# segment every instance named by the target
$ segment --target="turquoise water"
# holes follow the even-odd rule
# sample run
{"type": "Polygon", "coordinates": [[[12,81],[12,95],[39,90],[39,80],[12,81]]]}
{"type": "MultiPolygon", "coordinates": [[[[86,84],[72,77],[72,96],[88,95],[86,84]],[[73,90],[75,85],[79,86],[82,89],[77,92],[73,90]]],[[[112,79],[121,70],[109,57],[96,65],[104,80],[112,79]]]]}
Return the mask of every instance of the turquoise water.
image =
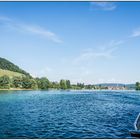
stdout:
{"type": "Polygon", "coordinates": [[[0,138],[131,138],[128,130],[133,130],[133,123],[136,117],[140,111],[140,92],[130,91],[91,91],[93,92],[85,91],[8,91],[1,91],[0,94],[0,138]]]}

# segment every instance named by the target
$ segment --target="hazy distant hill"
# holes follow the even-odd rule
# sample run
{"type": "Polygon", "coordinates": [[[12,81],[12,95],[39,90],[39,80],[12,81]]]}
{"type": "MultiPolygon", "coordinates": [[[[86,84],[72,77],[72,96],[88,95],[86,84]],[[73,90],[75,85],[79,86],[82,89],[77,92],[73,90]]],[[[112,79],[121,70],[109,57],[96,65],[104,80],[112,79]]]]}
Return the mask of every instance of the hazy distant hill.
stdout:
{"type": "Polygon", "coordinates": [[[108,86],[116,87],[116,86],[120,87],[125,86],[125,84],[117,83],[103,83],[99,84],[95,84],[98,86],[100,85],[105,87],[108,86]]]}
{"type": "Polygon", "coordinates": [[[126,84],[125,86],[129,89],[135,89],[136,87],[136,85],[134,84],[126,84]]]}
{"type": "Polygon", "coordinates": [[[4,75],[4,74],[9,76],[10,74],[10,76],[13,75],[18,75],[23,74],[27,76],[30,76],[30,74],[25,71],[21,69],[16,65],[6,59],[0,57],[0,67],[1,71],[0,69],[0,75],[4,75]],[[15,74],[12,72],[17,72],[15,74]]]}
{"type": "Polygon", "coordinates": [[[135,89],[135,84],[129,84],[115,83],[102,83],[100,84],[96,84],[96,86],[100,86],[98,85],[105,87],[110,87],[108,86],[115,87],[124,87],[124,86],[128,88],[129,89],[135,89]]]}

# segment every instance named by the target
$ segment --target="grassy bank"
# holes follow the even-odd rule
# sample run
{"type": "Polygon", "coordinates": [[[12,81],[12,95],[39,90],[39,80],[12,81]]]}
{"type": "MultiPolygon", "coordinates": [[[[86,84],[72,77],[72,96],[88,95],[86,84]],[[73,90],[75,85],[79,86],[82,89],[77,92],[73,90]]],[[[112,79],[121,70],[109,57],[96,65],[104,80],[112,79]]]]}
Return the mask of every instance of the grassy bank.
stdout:
{"type": "Polygon", "coordinates": [[[7,91],[18,90],[16,91],[21,90],[34,90],[32,89],[27,89],[15,88],[11,88],[9,89],[0,89],[0,91],[7,91]]]}

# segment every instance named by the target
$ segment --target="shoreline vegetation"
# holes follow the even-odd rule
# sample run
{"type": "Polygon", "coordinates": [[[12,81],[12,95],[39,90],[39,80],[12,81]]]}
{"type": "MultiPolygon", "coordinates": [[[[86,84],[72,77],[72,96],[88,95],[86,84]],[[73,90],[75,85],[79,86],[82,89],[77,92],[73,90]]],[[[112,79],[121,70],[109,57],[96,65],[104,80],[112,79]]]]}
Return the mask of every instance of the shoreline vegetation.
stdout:
{"type": "Polygon", "coordinates": [[[127,92],[140,91],[140,90],[132,89],[119,90],[115,90],[103,89],[77,89],[79,90],[75,89],[65,89],[67,90],[59,89],[48,89],[44,90],[38,89],[25,89],[15,88],[12,88],[8,89],[0,89],[0,92],[5,91],[10,91],[8,92],[12,91],[10,92],[15,91],[63,91],[78,92],[93,92],[108,91],[121,92],[125,92],[123,93],[127,92]]]}
{"type": "Polygon", "coordinates": [[[10,88],[8,89],[0,89],[0,91],[56,91],[54,90],[59,91],[138,91],[135,89],[122,89],[118,90],[120,89],[115,90],[114,88],[114,90],[112,89],[113,90],[107,89],[64,89],[66,90],[62,89],[43,89],[45,90],[39,89],[29,89],[15,88],[10,88]]]}
{"type": "Polygon", "coordinates": [[[100,85],[102,84],[96,85],[92,85],[90,84],[86,85],[83,83],[71,84],[70,80],[66,80],[62,79],[58,82],[53,82],[49,81],[46,77],[38,78],[34,78],[30,76],[26,76],[26,75],[18,77],[19,76],[8,77],[10,76],[4,75],[2,76],[0,76],[0,90],[80,90],[84,91],[88,90],[92,91],[99,90],[133,90],[140,90],[140,84],[138,81],[135,85],[135,88],[128,88],[128,86],[121,84],[123,85],[117,85],[119,84],[113,85],[100,85]]]}
{"type": "Polygon", "coordinates": [[[135,83],[137,84],[127,84],[129,85],[123,84],[114,84],[116,83],[108,84],[85,84],[83,83],[71,84],[71,81],[66,79],[62,79],[58,82],[59,81],[48,81],[50,80],[46,77],[37,78],[39,77],[33,77],[27,72],[23,70],[16,65],[4,58],[0,58],[0,90],[47,90],[51,89],[56,90],[135,90],[140,90],[140,83],[138,82],[135,83]]]}

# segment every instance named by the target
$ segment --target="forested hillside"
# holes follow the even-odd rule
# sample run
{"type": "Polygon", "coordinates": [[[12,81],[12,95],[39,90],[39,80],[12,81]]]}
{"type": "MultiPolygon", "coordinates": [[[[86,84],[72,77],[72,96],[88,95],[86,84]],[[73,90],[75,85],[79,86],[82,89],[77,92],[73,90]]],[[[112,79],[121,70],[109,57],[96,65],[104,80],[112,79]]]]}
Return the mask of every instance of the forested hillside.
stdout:
{"type": "Polygon", "coordinates": [[[7,70],[20,73],[26,75],[26,76],[30,76],[30,74],[25,71],[21,69],[16,65],[9,61],[5,59],[0,57],[0,69],[7,70]]]}
{"type": "Polygon", "coordinates": [[[21,77],[26,76],[24,74],[20,73],[7,70],[0,69],[0,77],[6,75],[10,77],[11,78],[15,76],[21,77]]]}

